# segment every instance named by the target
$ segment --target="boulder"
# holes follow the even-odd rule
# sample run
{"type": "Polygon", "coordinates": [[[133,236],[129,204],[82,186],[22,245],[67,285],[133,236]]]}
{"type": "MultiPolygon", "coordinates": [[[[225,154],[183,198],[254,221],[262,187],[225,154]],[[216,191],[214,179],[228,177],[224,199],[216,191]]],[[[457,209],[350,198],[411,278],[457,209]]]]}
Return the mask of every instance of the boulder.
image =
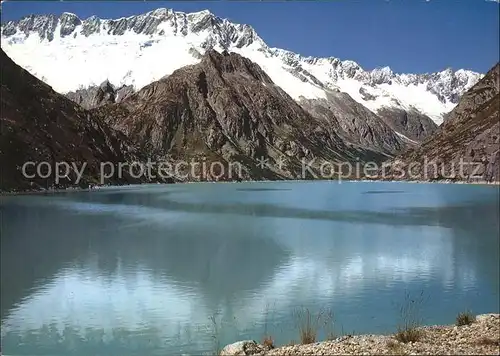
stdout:
{"type": "Polygon", "coordinates": [[[259,344],[253,340],[244,340],[225,346],[220,353],[220,356],[232,356],[259,355],[263,355],[266,350],[265,347],[259,344]]]}

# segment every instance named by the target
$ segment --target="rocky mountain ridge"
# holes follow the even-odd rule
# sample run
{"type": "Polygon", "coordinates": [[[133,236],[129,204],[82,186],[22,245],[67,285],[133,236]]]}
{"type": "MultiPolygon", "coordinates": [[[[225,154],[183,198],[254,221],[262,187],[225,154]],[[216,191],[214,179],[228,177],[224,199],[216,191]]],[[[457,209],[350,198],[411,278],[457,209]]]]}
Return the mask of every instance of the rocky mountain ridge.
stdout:
{"type": "MultiPolygon", "coordinates": [[[[0,191],[32,190],[78,186],[82,187],[99,183],[99,173],[102,161],[112,164],[142,159],[141,155],[124,135],[112,129],[106,124],[68,99],[52,90],[50,86],[40,81],[25,70],[16,65],[4,52],[0,50],[1,80],[0,96],[1,112],[0,125],[1,129],[0,142],[0,191]],[[61,166],[65,161],[70,169],[66,170],[61,166]],[[55,179],[58,173],[60,179],[55,179]],[[67,177],[62,176],[67,172],[67,177]]],[[[121,184],[126,183],[137,183],[142,181],[124,172],[122,177],[112,176],[105,183],[121,184]]]]}
{"type": "Polygon", "coordinates": [[[128,96],[129,96],[136,92],[132,86],[126,86],[116,87],[107,80],[98,86],[88,87],[90,88],[76,90],[75,92],[70,92],[65,95],[67,97],[81,106],[86,109],[91,109],[110,103],[119,103],[128,96]]]}
{"type": "MultiPolygon", "coordinates": [[[[1,190],[36,189],[54,185],[53,175],[48,179],[26,179],[21,173],[23,162],[48,162],[51,167],[60,161],[88,164],[81,184],[97,183],[100,162],[118,163],[150,159],[174,162],[203,161],[203,165],[182,178],[175,176],[171,180],[200,180],[199,173],[205,174],[201,180],[275,179],[344,178],[360,178],[344,174],[342,165],[346,163],[380,162],[406,144],[379,116],[357,103],[347,93],[331,92],[325,100],[313,99],[299,104],[273,81],[259,65],[235,53],[208,50],[197,64],[183,67],[135,92],[126,87],[117,88],[106,82],[96,89],[93,98],[99,98],[91,110],[87,110],[61,95],[14,63],[5,53],[1,52],[2,78],[1,96],[2,114],[2,134],[0,142],[0,160],[2,165],[1,190]],[[238,176],[227,176],[227,169],[232,161],[244,167],[238,176]],[[207,172],[206,166],[215,162],[226,172],[207,172]]],[[[446,170],[435,179],[443,179],[459,158],[467,157],[471,162],[482,163],[481,177],[488,181],[499,179],[499,64],[467,93],[442,127],[420,146],[398,157],[406,164],[428,157],[440,160],[446,170]]],[[[130,175],[107,181],[114,184],[143,181],[130,175]]],[[[59,186],[70,186],[76,170],[59,186]]],[[[467,169],[468,179],[474,173],[467,169]]]]}
{"type": "Polygon", "coordinates": [[[383,176],[390,179],[404,179],[432,181],[439,180],[500,182],[500,63],[497,63],[483,78],[466,93],[462,97],[455,109],[451,112],[443,125],[419,146],[404,153],[388,164],[383,176]]]}
{"type": "Polygon", "coordinates": [[[17,21],[2,23],[2,47],[22,66],[63,93],[98,85],[107,79],[117,87],[131,85],[137,90],[183,66],[197,63],[205,51],[215,49],[221,52],[226,50],[238,53],[257,63],[270,75],[274,82],[295,99],[325,99],[330,91],[346,92],[356,101],[376,113],[384,109],[410,110],[432,118],[437,124],[441,123],[443,115],[453,108],[461,95],[481,78],[481,74],[466,70],[446,70],[429,74],[397,74],[387,67],[366,71],[354,61],[337,59],[333,57],[325,58],[306,57],[292,52],[268,46],[251,26],[239,24],[220,18],[206,10],[194,13],[177,12],[170,9],[158,9],[147,13],[118,19],[101,19],[95,16],[82,20],[74,14],[64,13],[60,16],[50,15],[32,15],[17,21]],[[51,65],[56,56],[55,48],[65,47],[65,54],[57,51],[58,62],[62,64],[56,70],[51,65]],[[165,54],[172,51],[174,56],[166,59],[165,54]],[[75,73],[75,68],[86,73],[87,75],[75,73]],[[31,61],[35,52],[39,61],[31,61]]]}
{"type": "MultiPolygon", "coordinates": [[[[334,117],[322,119],[312,116],[299,105],[270,78],[257,64],[237,54],[212,50],[206,52],[198,64],[187,66],[177,70],[169,76],[152,83],[117,103],[102,105],[92,111],[135,142],[141,149],[154,157],[170,156],[175,160],[189,161],[203,156],[207,164],[221,161],[226,172],[231,162],[240,162],[244,169],[244,179],[303,179],[315,177],[323,162],[352,162],[376,159],[381,161],[393,145],[401,145],[401,140],[380,120],[379,124],[386,130],[388,146],[370,150],[366,146],[353,144],[337,134],[338,123],[334,117]],[[304,162],[314,162],[311,167],[313,173],[304,172],[304,162]],[[262,158],[268,163],[266,169],[262,169],[262,158]]],[[[230,179],[224,175],[221,179],[230,179]]]]}
{"type": "MultiPolygon", "coordinates": [[[[352,99],[348,94],[339,92],[329,92],[326,99],[303,99],[297,102],[313,116],[322,118],[333,125],[337,133],[349,143],[372,150],[391,155],[401,152],[408,145],[412,145],[416,143],[410,139],[400,138],[386,121],[352,99]]],[[[66,96],[86,109],[97,108],[110,103],[119,103],[134,93],[133,87],[125,86],[117,89],[106,80],[102,85],[67,93],[66,96]]],[[[412,127],[405,127],[402,131],[413,137],[419,134],[419,130],[412,127]]],[[[435,126],[432,121],[428,120],[430,124],[435,126]]]]}
{"type": "Polygon", "coordinates": [[[372,128],[363,123],[347,137],[347,128],[341,126],[335,115],[320,117],[313,116],[276,85],[259,65],[237,54],[210,50],[205,53],[198,64],[182,67],[170,75],[135,92],[122,88],[114,88],[108,81],[96,89],[94,98],[100,98],[100,105],[88,110],[56,92],[49,86],[18,66],[2,51],[0,56],[2,66],[0,163],[2,167],[0,187],[2,191],[31,190],[68,187],[103,183],[102,164],[116,166],[147,162],[185,165],[179,170],[163,172],[163,177],[157,174],[159,166],[153,166],[153,175],[135,175],[129,170],[123,175],[107,177],[105,183],[117,184],[162,181],[286,179],[336,178],[340,175],[346,177],[341,165],[348,162],[381,161],[402,145],[401,140],[383,121],[360,105],[373,116],[372,128]],[[59,181],[55,178],[58,165],[64,161],[74,168],[59,181]],[[32,174],[39,163],[45,164],[43,174],[32,174]],[[26,162],[31,162],[28,178],[23,171],[26,162]],[[356,141],[352,137],[362,138],[371,143],[356,141]],[[80,167],[84,174],[77,180],[80,167]],[[230,168],[236,164],[236,172],[230,168]]]}

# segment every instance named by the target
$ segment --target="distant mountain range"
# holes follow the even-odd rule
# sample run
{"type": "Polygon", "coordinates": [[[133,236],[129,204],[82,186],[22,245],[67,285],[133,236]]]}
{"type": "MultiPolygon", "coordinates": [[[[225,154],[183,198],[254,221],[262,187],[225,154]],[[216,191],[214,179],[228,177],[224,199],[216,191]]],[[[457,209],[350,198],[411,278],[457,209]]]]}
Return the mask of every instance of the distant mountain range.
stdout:
{"type": "MultiPolygon", "coordinates": [[[[382,162],[397,157],[407,163],[424,155],[439,157],[444,147],[453,160],[465,150],[467,154],[487,156],[484,180],[498,180],[498,128],[493,121],[498,95],[498,66],[486,76],[466,70],[447,70],[431,74],[395,74],[388,68],[365,71],[354,62],[330,58],[304,57],[281,49],[269,48],[250,26],[233,24],[206,11],[189,14],[160,9],[145,14],[114,20],[101,20],[95,16],[81,21],[75,14],[29,16],[21,20],[2,24],[2,136],[0,142],[2,173],[1,190],[18,190],[54,186],[54,179],[28,180],[20,174],[21,164],[27,160],[56,162],[60,160],[90,163],[80,185],[98,182],[98,162],[142,161],[149,157],[157,160],[219,162],[225,167],[236,161],[242,164],[243,172],[237,179],[281,179],[314,178],[316,173],[324,174],[322,162],[382,162]],[[304,176],[303,160],[312,163],[304,176]]],[[[214,179],[203,165],[189,176],[175,176],[167,181],[199,180],[199,172],[208,180],[214,179]]],[[[107,180],[112,184],[164,180],[126,176],[107,180]]],[[[225,172],[217,180],[234,180],[225,172]]],[[[58,186],[71,185],[68,179],[58,186]]],[[[334,178],[342,172],[335,171],[330,177],[334,178]]]]}
{"type": "Polygon", "coordinates": [[[20,20],[3,23],[1,28],[2,48],[17,63],[61,93],[98,85],[107,80],[115,86],[132,85],[137,90],[183,66],[198,63],[205,52],[210,49],[237,53],[259,64],[275,83],[296,100],[304,99],[326,99],[329,92],[341,91],[348,94],[356,101],[376,113],[394,109],[430,117],[438,125],[442,122],[444,114],[450,111],[458,102],[460,96],[481,78],[481,74],[462,69],[455,71],[449,68],[437,73],[423,74],[396,74],[388,67],[366,71],[355,62],[332,57],[326,58],[305,57],[282,49],[270,48],[251,26],[239,24],[220,18],[208,11],[192,13],[176,12],[170,9],[161,8],[144,14],[116,19],[101,19],[95,16],[83,20],[70,13],[64,13],[58,17],[54,15],[31,15],[20,20]]]}

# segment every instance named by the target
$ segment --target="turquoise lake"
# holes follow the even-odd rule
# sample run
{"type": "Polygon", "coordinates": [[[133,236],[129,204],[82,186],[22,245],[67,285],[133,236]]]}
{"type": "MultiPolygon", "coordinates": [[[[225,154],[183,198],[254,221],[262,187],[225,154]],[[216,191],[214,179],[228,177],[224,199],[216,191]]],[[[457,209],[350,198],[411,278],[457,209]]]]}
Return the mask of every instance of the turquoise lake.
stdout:
{"type": "Polygon", "coordinates": [[[297,311],[307,309],[314,313],[324,309],[332,312],[335,333],[393,333],[399,323],[399,307],[408,299],[418,299],[419,316],[424,324],[452,324],[458,312],[468,309],[477,314],[499,311],[499,190],[498,186],[353,182],[262,182],[258,183],[212,183],[134,186],[107,188],[91,192],[75,192],[46,195],[7,196],[1,197],[1,321],[2,353],[8,355],[199,355],[238,340],[251,339],[261,341],[264,335],[271,335],[278,345],[299,340],[297,311]]]}

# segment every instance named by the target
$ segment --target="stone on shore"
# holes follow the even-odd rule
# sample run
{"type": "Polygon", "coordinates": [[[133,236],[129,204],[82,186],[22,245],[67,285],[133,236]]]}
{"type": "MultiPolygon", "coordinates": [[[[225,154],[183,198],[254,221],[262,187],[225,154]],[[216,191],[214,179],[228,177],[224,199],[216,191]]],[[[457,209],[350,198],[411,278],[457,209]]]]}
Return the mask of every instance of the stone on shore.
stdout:
{"type": "Polygon", "coordinates": [[[256,355],[263,355],[266,350],[264,346],[259,344],[253,340],[244,340],[225,346],[220,353],[220,356],[235,356],[256,355]]]}

